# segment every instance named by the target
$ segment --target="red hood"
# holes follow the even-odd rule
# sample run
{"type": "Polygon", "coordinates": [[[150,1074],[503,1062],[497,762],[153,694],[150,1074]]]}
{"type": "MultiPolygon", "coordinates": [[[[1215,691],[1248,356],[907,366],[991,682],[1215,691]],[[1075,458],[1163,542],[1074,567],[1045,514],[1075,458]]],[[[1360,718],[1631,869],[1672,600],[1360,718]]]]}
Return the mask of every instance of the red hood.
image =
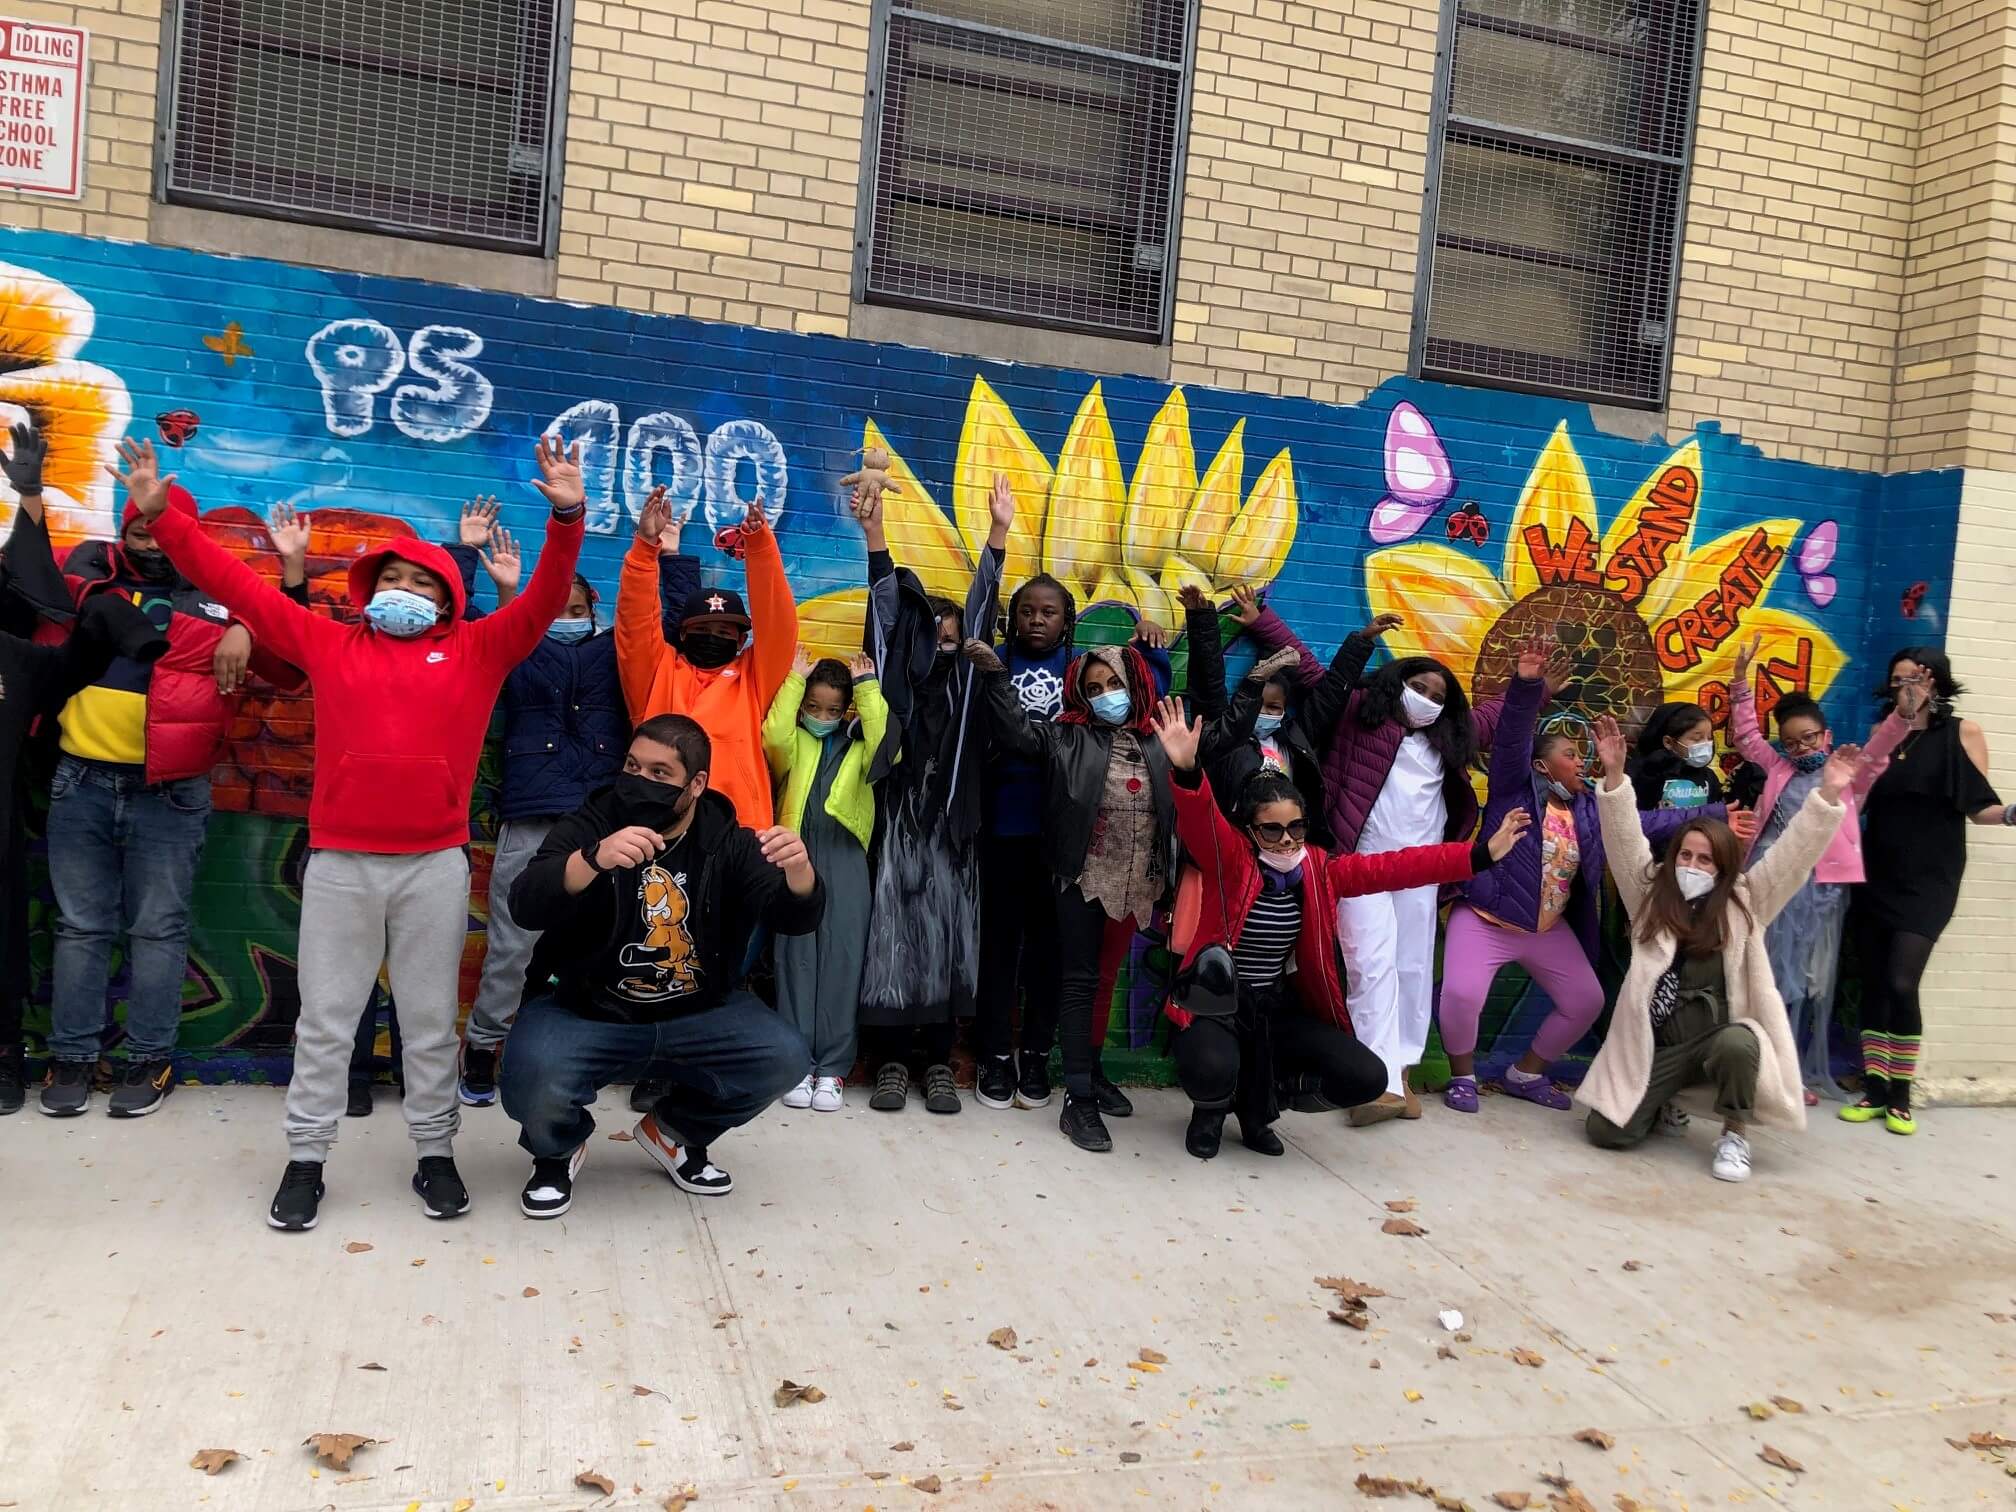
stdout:
{"type": "Polygon", "coordinates": [[[1124,676],[1130,695],[1132,717],[1126,727],[1144,735],[1149,732],[1157,695],[1153,674],[1145,659],[1133,643],[1120,647],[1097,647],[1080,654],[1068,664],[1064,678],[1063,710],[1056,718],[1056,724],[1094,724],[1089,701],[1083,691],[1083,680],[1091,659],[1101,660],[1124,676]]]}
{"type": "Polygon", "coordinates": [[[440,633],[463,618],[467,608],[462,577],[457,564],[444,548],[419,538],[397,538],[360,557],[351,565],[348,575],[348,594],[351,604],[361,612],[374,596],[376,577],[389,557],[410,562],[429,571],[446,587],[450,597],[450,607],[431,633],[440,633]]]}

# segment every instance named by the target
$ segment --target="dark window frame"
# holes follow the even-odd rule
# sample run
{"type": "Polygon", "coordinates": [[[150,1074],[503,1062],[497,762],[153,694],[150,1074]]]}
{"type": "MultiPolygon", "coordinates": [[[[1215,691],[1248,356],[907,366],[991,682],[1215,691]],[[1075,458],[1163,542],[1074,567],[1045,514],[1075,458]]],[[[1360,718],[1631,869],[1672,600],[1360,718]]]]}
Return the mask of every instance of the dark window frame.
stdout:
{"type": "MultiPolygon", "coordinates": [[[[193,68],[185,74],[184,63],[196,51],[185,39],[184,19],[208,9],[234,14],[236,0],[169,0],[162,12],[162,52],[155,152],[155,194],[160,201],[269,219],[552,259],[557,253],[573,11],[572,0],[541,0],[551,13],[547,66],[542,72],[507,74],[380,51],[366,44],[330,46],[241,28],[230,33],[242,48],[366,69],[388,76],[490,88],[499,94],[522,95],[511,153],[537,153],[540,165],[537,184],[528,194],[524,236],[497,235],[438,223],[505,203],[441,194],[380,195],[374,208],[344,211],[316,201],[339,191],[367,201],[372,198],[373,180],[263,165],[249,171],[257,192],[234,186],[221,101],[193,68]],[[433,221],[398,214],[401,203],[430,212],[433,221]],[[192,134],[185,162],[177,159],[187,127],[192,134]]],[[[213,77],[229,74],[236,62],[230,49],[204,54],[213,77]]]]}
{"type": "Polygon", "coordinates": [[[1675,318],[1696,132],[1706,25],[1706,0],[1674,0],[1689,10],[1686,42],[1670,47],[1653,47],[1479,11],[1466,0],[1445,0],[1441,14],[1409,368],[1416,378],[1542,394],[1631,408],[1662,409],[1670,391],[1675,318]],[[1638,178],[1643,187],[1641,233],[1624,239],[1644,249],[1635,284],[1617,303],[1663,334],[1634,353],[1621,349],[1607,362],[1578,363],[1508,347],[1430,337],[1436,251],[1482,252],[1511,261],[1614,274],[1619,260],[1479,240],[1440,229],[1444,155],[1451,144],[1518,154],[1546,154],[1549,160],[1638,178]],[[1641,59],[1649,69],[1639,96],[1641,117],[1633,144],[1608,143],[1458,114],[1451,109],[1456,59],[1465,29],[1529,40],[1597,55],[1641,59]],[[1682,110],[1663,108],[1677,86],[1686,91],[1682,110]]]}
{"type": "MultiPolygon", "coordinates": [[[[1200,0],[1182,0],[1182,17],[1168,28],[1175,58],[1163,58],[983,24],[935,12],[927,0],[876,0],[872,8],[852,294],[856,303],[922,310],[962,318],[1073,332],[1156,345],[1169,343],[1173,319],[1200,0]],[[1005,207],[999,196],[963,196],[899,174],[901,162],[918,158],[915,148],[906,153],[888,108],[892,80],[905,78],[911,38],[932,28],[985,40],[1025,59],[1087,58],[1166,77],[1173,87],[1174,107],[1159,133],[1144,132],[1143,160],[1159,162],[1159,172],[1134,174],[1127,169],[1033,164],[1054,182],[1085,188],[1121,183],[1130,189],[1127,209],[1109,213],[1035,198],[1008,207],[1028,224],[1079,227],[1121,235],[1140,228],[1144,203],[1152,193],[1162,195],[1162,256],[1152,302],[1115,299],[1096,309],[1088,307],[1084,290],[1030,280],[996,280],[890,256],[877,243],[885,196],[914,204],[952,210],[997,211],[1005,207]],[[1080,304],[1076,317],[1047,312],[1040,305],[1080,304]],[[1013,291],[1017,304],[989,298],[989,287],[1013,291]]],[[[951,151],[937,155],[943,167],[972,170],[1014,165],[1011,156],[951,151]]],[[[1020,86],[997,75],[989,87],[1007,95],[1053,94],[1057,86],[1020,86]]],[[[1126,103],[1153,120],[1139,92],[1126,103]]],[[[976,55],[975,83],[986,74],[976,55]]]]}

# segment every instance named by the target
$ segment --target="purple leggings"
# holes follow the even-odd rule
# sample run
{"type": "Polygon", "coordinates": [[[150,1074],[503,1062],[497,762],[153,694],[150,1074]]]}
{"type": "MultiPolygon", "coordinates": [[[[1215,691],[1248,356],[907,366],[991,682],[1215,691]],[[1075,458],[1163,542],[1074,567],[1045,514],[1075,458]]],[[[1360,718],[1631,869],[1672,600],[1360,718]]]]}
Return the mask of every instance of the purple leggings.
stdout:
{"type": "Polygon", "coordinates": [[[1480,1016],[1495,975],[1504,965],[1518,963],[1548,995],[1554,1006],[1533,1040],[1532,1051],[1549,1063],[1558,1059],[1583,1036],[1601,1013],[1604,1001],[1602,988],[1573,929],[1563,920],[1541,934],[1486,923],[1467,903],[1453,907],[1447,928],[1439,1003],[1440,1032],[1446,1053],[1465,1056],[1476,1052],[1480,1016]]]}

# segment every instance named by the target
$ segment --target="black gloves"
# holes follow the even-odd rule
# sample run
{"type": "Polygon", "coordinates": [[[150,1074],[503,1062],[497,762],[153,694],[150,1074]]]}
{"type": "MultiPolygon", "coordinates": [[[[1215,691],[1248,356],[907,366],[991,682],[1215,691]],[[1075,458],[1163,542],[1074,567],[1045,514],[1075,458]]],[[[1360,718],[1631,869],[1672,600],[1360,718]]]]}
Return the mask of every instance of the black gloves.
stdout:
{"type": "Polygon", "coordinates": [[[24,497],[41,494],[43,486],[42,473],[48,445],[33,423],[22,422],[14,425],[11,431],[13,446],[11,454],[0,454],[0,471],[17,494],[24,497]]]}

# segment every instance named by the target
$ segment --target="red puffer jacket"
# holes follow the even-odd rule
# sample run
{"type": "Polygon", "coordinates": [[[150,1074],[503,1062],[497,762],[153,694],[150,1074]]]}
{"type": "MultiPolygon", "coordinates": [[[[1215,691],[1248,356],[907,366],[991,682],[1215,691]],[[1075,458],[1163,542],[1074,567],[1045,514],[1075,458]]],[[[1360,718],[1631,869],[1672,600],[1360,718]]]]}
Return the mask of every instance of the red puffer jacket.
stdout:
{"type": "MultiPolygon", "coordinates": [[[[1351,1032],[1339,962],[1335,904],[1340,897],[1466,881],[1473,876],[1473,846],[1463,841],[1368,855],[1349,853],[1331,855],[1309,846],[1303,869],[1301,927],[1295,949],[1294,989],[1304,1011],[1351,1032]]],[[[1178,893],[1197,897],[1195,927],[1179,943],[1184,968],[1204,949],[1216,943],[1235,948],[1263,883],[1250,840],[1224,817],[1205,778],[1196,770],[1171,772],[1178,836],[1199,878],[1186,877],[1178,893]]],[[[1164,1012],[1178,1028],[1187,1027],[1194,1017],[1171,1001],[1164,1012]]],[[[1186,925],[1179,902],[1178,932],[1186,925]]]]}

